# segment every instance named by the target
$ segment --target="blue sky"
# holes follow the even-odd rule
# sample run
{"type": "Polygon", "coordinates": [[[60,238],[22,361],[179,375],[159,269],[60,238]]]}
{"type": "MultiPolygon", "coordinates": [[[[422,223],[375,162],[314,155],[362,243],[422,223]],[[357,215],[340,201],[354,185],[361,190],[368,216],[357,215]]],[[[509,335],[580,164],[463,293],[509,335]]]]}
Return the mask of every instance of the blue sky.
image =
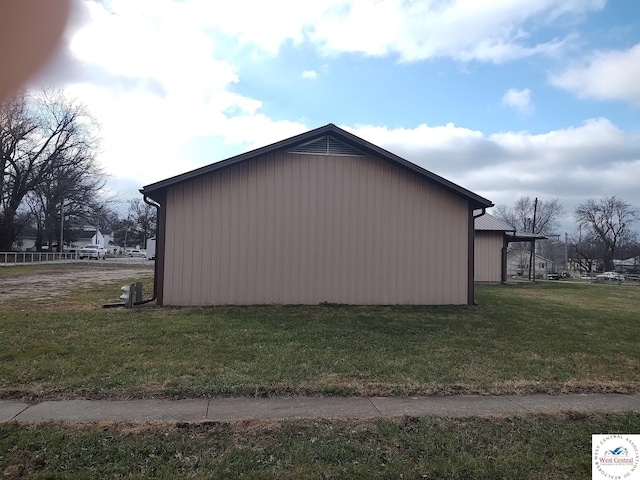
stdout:
{"type": "Polygon", "coordinates": [[[560,198],[567,211],[558,230],[572,232],[572,209],[587,198],[617,195],[640,208],[640,3],[620,0],[317,0],[309,3],[291,0],[217,2],[204,0],[78,0],[62,49],[34,84],[63,87],[71,97],[82,101],[102,124],[102,148],[99,159],[110,175],[109,188],[125,200],[136,195],[139,187],[331,122],[492,200],[495,204],[511,204],[522,195],[544,199],[560,198]]]}

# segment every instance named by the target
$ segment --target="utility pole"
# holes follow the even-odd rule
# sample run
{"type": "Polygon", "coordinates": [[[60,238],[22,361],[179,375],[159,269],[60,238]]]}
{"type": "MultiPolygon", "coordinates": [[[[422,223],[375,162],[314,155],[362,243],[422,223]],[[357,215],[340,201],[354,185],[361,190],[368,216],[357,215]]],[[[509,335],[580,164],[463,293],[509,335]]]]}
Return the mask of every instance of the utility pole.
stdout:
{"type": "Polygon", "coordinates": [[[565,234],[565,267],[567,271],[569,271],[568,252],[568,235],[566,231],[565,234]]]}
{"type": "Polygon", "coordinates": [[[59,247],[59,251],[61,254],[64,250],[64,199],[63,197],[61,201],[60,212],[61,217],[60,222],[60,236],[59,247]]]}
{"type": "Polygon", "coordinates": [[[125,232],[124,247],[124,253],[126,256],[127,250],[127,243],[129,227],[130,218],[128,214],[127,220],[125,232]]]}
{"type": "MultiPolygon", "coordinates": [[[[531,240],[530,250],[529,273],[529,280],[535,281],[535,265],[533,271],[533,277],[532,274],[532,267],[535,260],[534,256],[535,252],[535,238],[531,240]]],[[[536,196],[534,203],[534,212],[532,225],[532,229],[531,234],[535,234],[536,217],[538,200],[536,196]]]]}

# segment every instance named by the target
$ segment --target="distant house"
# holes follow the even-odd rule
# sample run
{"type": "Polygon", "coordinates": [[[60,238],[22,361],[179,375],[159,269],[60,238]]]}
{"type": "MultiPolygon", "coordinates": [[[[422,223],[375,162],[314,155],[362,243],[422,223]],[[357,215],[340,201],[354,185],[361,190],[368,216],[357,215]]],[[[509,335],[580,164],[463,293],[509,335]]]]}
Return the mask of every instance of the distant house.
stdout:
{"type": "Polygon", "coordinates": [[[614,267],[617,272],[625,273],[636,274],[640,273],[640,256],[636,257],[632,257],[622,260],[613,260],[614,267]]]}
{"type": "Polygon", "coordinates": [[[21,230],[19,235],[13,245],[13,249],[17,251],[31,251],[35,249],[36,240],[36,236],[37,232],[35,228],[31,227],[26,227],[21,230]]]}
{"type": "Polygon", "coordinates": [[[535,254],[532,258],[530,251],[523,249],[508,251],[507,258],[507,275],[511,277],[529,277],[529,270],[530,260],[534,261],[533,262],[531,270],[535,278],[545,278],[546,274],[555,271],[555,267],[553,261],[539,254],[535,254]]]}
{"type": "MultiPolygon", "coordinates": [[[[91,244],[99,244],[105,246],[112,240],[112,236],[94,228],[83,228],[85,229],[65,230],[64,237],[65,241],[64,246],[65,250],[72,250],[81,248],[86,245],[91,244]]],[[[19,251],[30,251],[36,249],[36,241],[37,233],[35,228],[31,227],[26,227],[21,232],[18,238],[14,244],[14,248],[19,251]]],[[[42,245],[43,250],[49,250],[49,245],[42,245]]],[[[57,248],[57,238],[52,248],[57,248]]]]}
{"type": "Polygon", "coordinates": [[[65,231],[65,244],[72,248],[82,248],[83,246],[92,244],[105,245],[105,239],[101,231],[94,228],[90,229],[85,229],[65,231]]]}
{"type": "Polygon", "coordinates": [[[474,299],[474,212],[493,206],[488,200],[331,124],[142,188],[140,193],[159,204],[156,258],[156,282],[158,305],[288,304],[472,304],[474,299]]]}

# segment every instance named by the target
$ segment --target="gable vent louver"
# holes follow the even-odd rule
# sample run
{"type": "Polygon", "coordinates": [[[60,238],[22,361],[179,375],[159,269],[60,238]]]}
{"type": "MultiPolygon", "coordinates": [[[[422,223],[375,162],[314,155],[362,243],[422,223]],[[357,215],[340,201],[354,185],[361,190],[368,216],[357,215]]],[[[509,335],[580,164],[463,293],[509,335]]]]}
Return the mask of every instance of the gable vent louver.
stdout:
{"type": "Polygon", "coordinates": [[[287,151],[290,153],[314,155],[352,156],[364,156],[365,153],[330,136],[327,136],[299,145],[287,151]]]}

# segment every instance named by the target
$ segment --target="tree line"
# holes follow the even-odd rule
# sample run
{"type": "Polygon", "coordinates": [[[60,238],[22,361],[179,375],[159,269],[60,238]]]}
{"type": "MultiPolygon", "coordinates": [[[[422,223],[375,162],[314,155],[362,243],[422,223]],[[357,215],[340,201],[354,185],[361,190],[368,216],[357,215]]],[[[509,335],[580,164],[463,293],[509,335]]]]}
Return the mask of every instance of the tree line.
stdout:
{"type": "MultiPolygon", "coordinates": [[[[571,259],[581,270],[593,272],[599,264],[606,271],[614,271],[614,260],[640,257],[640,243],[634,227],[640,216],[638,209],[617,196],[599,198],[591,198],[578,205],[573,214],[577,229],[566,238],[568,251],[571,259]]],[[[560,218],[564,213],[564,207],[558,199],[544,201],[532,200],[528,197],[522,197],[511,207],[501,205],[496,208],[496,216],[507,223],[518,232],[554,236],[560,218]]]]}
{"type": "Polygon", "coordinates": [[[155,210],[137,198],[130,201],[126,219],[121,218],[114,207],[117,201],[104,192],[106,176],[96,157],[99,150],[99,125],[83,105],[68,98],[61,91],[45,90],[33,93],[22,92],[0,103],[0,165],[2,169],[0,180],[0,251],[10,251],[25,230],[34,229],[36,250],[55,245],[60,252],[65,244],[74,240],[72,232],[88,226],[103,230],[112,230],[117,241],[129,240],[131,245],[144,245],[146,238],[155,234],[155,210]]]}

